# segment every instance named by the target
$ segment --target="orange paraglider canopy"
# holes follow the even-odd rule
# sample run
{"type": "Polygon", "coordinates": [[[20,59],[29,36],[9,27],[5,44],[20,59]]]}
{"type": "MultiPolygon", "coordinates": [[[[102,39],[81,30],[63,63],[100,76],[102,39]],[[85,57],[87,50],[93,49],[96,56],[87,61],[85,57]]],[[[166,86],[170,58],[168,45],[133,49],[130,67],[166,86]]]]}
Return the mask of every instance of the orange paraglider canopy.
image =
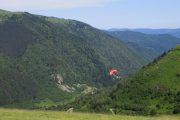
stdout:
{"type": "Polygon", "coordinates": [[[109,70],[109,75],[111,76],[117,73],[118,71],[115,69],[113,68],[109,70]]]}

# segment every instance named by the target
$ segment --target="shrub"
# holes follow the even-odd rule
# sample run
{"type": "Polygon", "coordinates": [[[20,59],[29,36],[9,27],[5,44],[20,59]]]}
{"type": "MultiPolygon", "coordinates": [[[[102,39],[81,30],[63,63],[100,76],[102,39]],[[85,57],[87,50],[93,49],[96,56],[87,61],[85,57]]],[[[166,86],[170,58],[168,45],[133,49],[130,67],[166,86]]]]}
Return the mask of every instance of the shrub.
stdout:
{"type": "Polygon", "coordinates": [[[154,109],[151,109],[149,113],[151,115],[156,115],[157,113],[158,112],[154,109]]]}
{"type": "Polygon", "coordinates": [[[178,106],[175,106],[173,113],[174,114],[179,114],[180,112],[180,105],[176,105],[178,106]]]}
{"type": "Polygon", "coordinates": [[[176,73],[176,76],[179,77],[180,77],[180,72],[176,73]]]}

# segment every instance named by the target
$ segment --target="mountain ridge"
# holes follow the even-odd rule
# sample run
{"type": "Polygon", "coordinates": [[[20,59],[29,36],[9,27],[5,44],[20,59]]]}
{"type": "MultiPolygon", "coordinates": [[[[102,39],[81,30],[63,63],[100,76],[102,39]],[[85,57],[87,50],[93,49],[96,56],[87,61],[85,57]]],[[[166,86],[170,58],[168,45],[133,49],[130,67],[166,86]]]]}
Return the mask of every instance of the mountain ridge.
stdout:
{"type": "Polygon", "coordinates": [[[78,21],[54,18],[26,13],[2,12],[0,15],[1,22],[0,23],[0,70],[0,82],[2,87],[0,89],[0,105],[13,104],[19,101],[40,101],[47,100],[55,102],[69,101],[81,92],[78,91],[85,88],[78,88],[76,84],[85,84],[90,87],[99,87],[112,85],[116,81],[112,81],[108,76],[108,69],[111,67],[115,67],[118,69],[124,68],[122,74],[130,74],[140,68],[144,64],[143,60],[122,42],[102,31],[85,24],[78,21]]]}
{"type": "Polygon", "coordinates": [[[110,31],[129,31],[140,32],[146,34],[169,34],[174,36],[180,38],[180,28],[171,29],[165,28],[157,29],[143,28],[133,28],[135,29],[124,28],[120,29],[116,28],[112,28],[112,29],[107,30],[110,31]]]}
{"type": "Polygon", "coordinates": [[[140,53],[147,61],[151,61],[170,49],[174,48],[176,45],[180,44],[180,39],[168,34],[163,34],[157,35],[159,34],[154,35],[141,33],[140,32],[128,31],[114,31],[112,32],[107,32],[111,35],[121,40],[127,44],[135,51],[138,53],[140,53]]]}

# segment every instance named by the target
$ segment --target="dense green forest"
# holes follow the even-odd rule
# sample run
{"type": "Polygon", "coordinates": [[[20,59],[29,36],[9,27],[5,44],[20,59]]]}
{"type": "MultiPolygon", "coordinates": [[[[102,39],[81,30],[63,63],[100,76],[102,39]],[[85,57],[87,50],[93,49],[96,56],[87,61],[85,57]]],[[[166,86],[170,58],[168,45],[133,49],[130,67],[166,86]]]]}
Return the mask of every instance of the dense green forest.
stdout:
{"type": "Polygon", "coordinates": [[[101,112],[110,112],[110,109],[114,111],[117,114],[121,113],[130,114],[136,114],[150,115],[166,113],[167,114],[173,114],[180,113],[180,56],[180,45],[174,49],[164,54],[157,59],[156,59],[151,63],[144,67],[136,73],[129,78],[121,81],[113,88],[100,90],[96,93],[92,95],[82,96],[76,99],[73,103],[63,106],[53,107],[49,109],[66,109],[72,107],[78,111],[101,112]]]}
{"type": "Polygon", "coordinates": [[[179,84],[180,68],[179,64],[180,48],[178,47],[162,55],[151,63],[145,66],[144,65],[172,47],[179,43],[179,39],[168,35],[164,35],[147,37],[145,34],[141,34],[146,41],[144,43],[139,37],[139,33],[135,35],[138,39],[132,39],[130,34],[126,42],[119,37],[108,33],[81,22],[73,20],[35,15],[29,13],[11,12],[0,10],[0,107],[35,108],[57,110],[57,109],[64,110],[68,109],[72,106],[76,111],[101,112],[108,112],[112,111],[116,114],[122,113],[129,114],[139,114],[150,115],[164,113],[179,113],[180,109],[180,93],[179,84]],[[120,81],[110,77],[108,72],[110,68],[115,68],[119,71],[118,75],[122,77],[120,81]],[[162,44],[163,40],[167,42],[162,44]],[[143,65],[144,67],[140,70],[143,65]]]}
{"type": "Polygon", "coordinates": [[[2,106],[8,104],[25,103],[22,107],[34,107],[34,103],[43,101],[58,102],[66,102],[73,99],[76,96],[80,94],[83,88],[77,86],[85,86],[99,88],[111,85],[117,82],[112,80],[111,80],[108,75],[109,68],[114,67],[117,69],[122,69],[121,75],[125,74],[129,75],[141,67],[146,62],[140,56],[133,51],[124,43],[102,31],[92,27],[84,23],[72,20],[61,19],[30,14],[31,13],[11,12],[0,10],[0,105],[2,106]],[[30,103],[25,102],[29,101],[30,103]]]}

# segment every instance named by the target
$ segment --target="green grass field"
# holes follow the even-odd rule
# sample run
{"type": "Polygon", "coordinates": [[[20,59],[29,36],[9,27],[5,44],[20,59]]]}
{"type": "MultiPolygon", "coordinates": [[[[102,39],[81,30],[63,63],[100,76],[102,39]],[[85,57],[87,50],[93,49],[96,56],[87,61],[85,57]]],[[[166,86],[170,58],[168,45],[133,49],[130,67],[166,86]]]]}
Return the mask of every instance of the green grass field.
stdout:
{"type": "Polygon", "coordinates": [[[180,115],[175,115],[177,116],[171,115],[166,115],[150,117],[148,115],[147,117],[143,116],[135,116],[117,115],[113,115],[97,114],[79,113],[70,113],[64,112],[46,111],[42,111],[32,110],[34,111],[26,110],[8,109],[0,109],[0,120],[180,120],[180,115]]]}

